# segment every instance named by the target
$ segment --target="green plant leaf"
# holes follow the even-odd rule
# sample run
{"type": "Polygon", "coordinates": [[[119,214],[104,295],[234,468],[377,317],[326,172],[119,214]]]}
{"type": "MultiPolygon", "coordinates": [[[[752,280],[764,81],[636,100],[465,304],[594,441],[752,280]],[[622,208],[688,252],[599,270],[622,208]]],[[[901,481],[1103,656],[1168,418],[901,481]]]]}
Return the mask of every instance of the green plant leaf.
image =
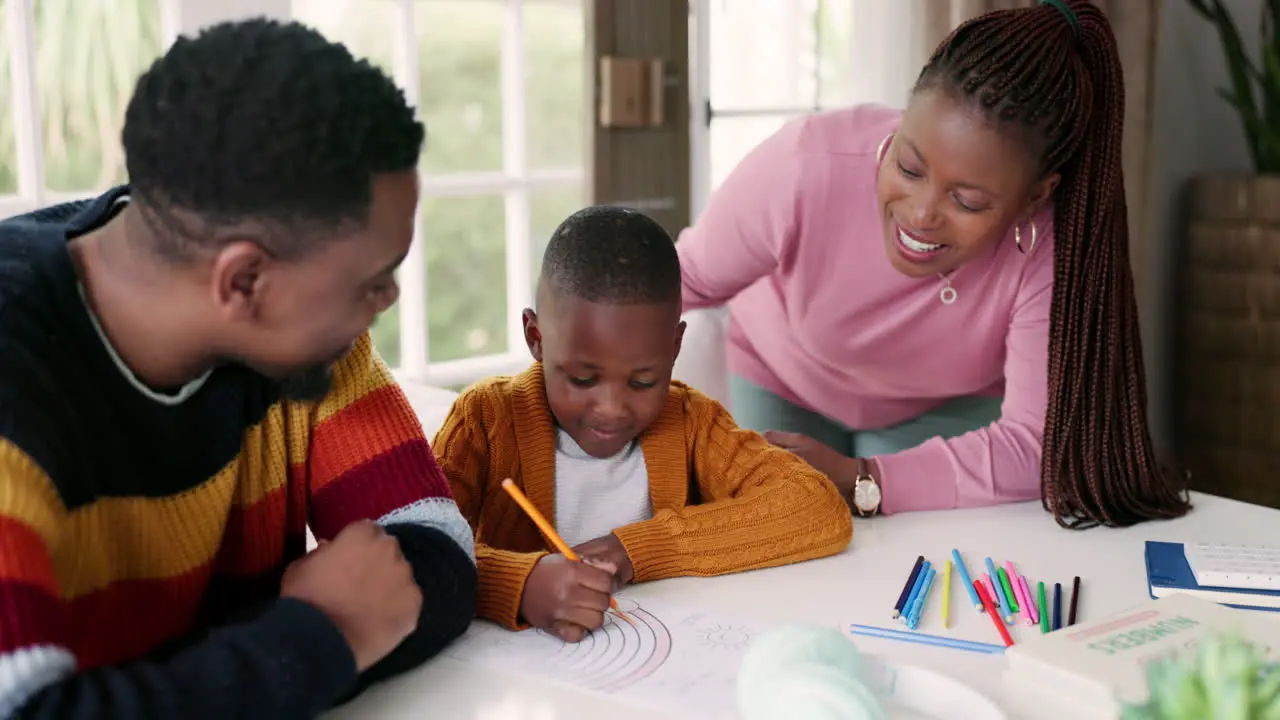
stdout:
{"type": "Polygon", "coordinates": [[[1208,20],[1213,21],[1214,17],[1212,11],[1206,4],[1204,0],[1187,0],[1189,5],[1197,12],[1208,20]]]}
{"type": "Polygon", "coordinates": [[[1250,720],[1250,695],[1251,683],[1256,675],[1256,664],[1251,646],[1233,637],[1229,638],[1211,638],[1201,646],[1200,659],[1200,679],[1206,695],[1207,706],[1213,710],[1211,717],[1223,720],[1250,720]]]}
{"type": "Polygon", "coordinates": [[[1280,720],[1280,666],[1270,665],[1259,673],[1260,678],[1254,687],[1252,706],[1253,717],[1270,720],[1274,718],[1280,720]]]}
{"type": "Polygon", "coordinates": [[[1259,86],[1262,93],[1265,123],[1268,130],[1265,137],[1273,141],[1280,129],[1276,124],[1280,119],[1280,48],[1273,43],[1265,43],[1262,49],[1263,73],[1259,80],[1259,86]]]}
{"type": "Polygon", "coordinates": [[[1253,62],[1245,51],[1241,36],[1231,15],[1220,0],[1187,0],[1191,7],[1213,24],[1217,29],[1226,59],[1230,85],[1229,96],[1234,99],[1232,103],[1241,114],[1255,169],[1261,171],[1268,160],[1263,154],[1263,144],[1260,137],[1264,127],[1256,121],[1259,115],[1254,95],[1254,83],[1266,84],[1263,73],[1253,62]]]}
{"type": "Polygon", "coordinates": [[[1146,705],[1127,705],[1122,709],[1121,720],[1159,720],[1146,705]]]}
{"type": "Polygon", "coordinates": [[[1261,651],[1239,635],[1211,635],[1202,639],[1196,651],[1152,663],[1147,668],[1149,698],[1147,703],[1122,706],[1122,720],[1200,720],[1207,717],[1216,720],[1280,720],[1280,664],[1267,663],[1261,651]]]}

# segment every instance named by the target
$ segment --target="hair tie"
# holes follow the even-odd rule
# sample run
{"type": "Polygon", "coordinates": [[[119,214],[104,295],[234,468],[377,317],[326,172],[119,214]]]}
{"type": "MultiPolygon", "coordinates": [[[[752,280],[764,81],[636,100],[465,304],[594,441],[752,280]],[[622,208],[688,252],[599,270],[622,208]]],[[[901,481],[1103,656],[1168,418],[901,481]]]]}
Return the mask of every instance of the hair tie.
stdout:
{"type": "Polygon", "coordinates": [[[1038,4],[1051,6],[1061,13],[1066,19],[1070,25],[1077,40],[1079,40],[1081,35],[1081,27],[1076,13],[1067,4],[1064,0],[1039,0],[1038,4]]]}

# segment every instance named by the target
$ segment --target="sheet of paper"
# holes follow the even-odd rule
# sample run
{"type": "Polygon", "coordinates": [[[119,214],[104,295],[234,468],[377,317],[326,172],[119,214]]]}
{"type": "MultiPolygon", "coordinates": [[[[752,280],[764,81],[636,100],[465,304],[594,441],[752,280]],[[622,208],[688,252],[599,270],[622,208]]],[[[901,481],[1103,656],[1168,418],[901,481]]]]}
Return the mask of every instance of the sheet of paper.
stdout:
{"type": "Polygon", "coordinates": [[[760,632],[749,623],[710,612],[686,609],[650,597],[640,601],[617,595],[618,605],[634,624],[609,614],[605,625],[578,644],[567,644],[539,630],[512,632],[486,622],[477,622],[444,653],[458,661],[486,664],[521,673],[532,674],[592,691],[620,695],[631,701],[698,718],[736,718],[736,679],[738,668],[752,637],[760,632]]]}

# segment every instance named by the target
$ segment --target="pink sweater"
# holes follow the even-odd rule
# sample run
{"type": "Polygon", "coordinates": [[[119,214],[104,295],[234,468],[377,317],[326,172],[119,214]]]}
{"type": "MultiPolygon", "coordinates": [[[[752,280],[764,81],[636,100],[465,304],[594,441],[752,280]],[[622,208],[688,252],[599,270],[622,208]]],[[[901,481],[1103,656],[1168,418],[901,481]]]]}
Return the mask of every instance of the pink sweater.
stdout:
{"type": "Polygon", "coordinates": [[[910,279],[892,268],[885,254],[876,191],[878,145],[897,127],[901,112],[881,107],[863,106],[808,116],[792,122],[752,151],[713,195],[696,224],[679,237],[685,310],[729,304],[731,316],[728,353],[730,371],[798,404],[855,429],[878,429],[915,417],[954,397],[1003,394],[1002,417],[991,425],[949,440],[934,438],[913,449],[876,458],[882,471],[883,512],[975,506],[1039,498],[1042,435],[1046,404],[1048,334],[1053,273],[1052,212],[1047,208],[1036,217],[1037,244],[1030,256],[1017,252],[1012,233],[989,254],[970,261],[950,276],[959,299],[950,306],[939,302],[940,279],[910,279]]]}

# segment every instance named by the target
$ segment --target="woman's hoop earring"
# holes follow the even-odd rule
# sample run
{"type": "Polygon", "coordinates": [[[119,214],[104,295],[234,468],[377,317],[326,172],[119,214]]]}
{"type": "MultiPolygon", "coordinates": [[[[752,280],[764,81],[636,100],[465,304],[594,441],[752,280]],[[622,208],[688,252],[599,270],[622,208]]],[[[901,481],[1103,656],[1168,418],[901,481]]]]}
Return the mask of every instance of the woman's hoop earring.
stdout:
{"type": "Polygon", "coordinates": [[[885,152],[889,143],[893,137],[893,133],[890,133],[883,138],[877,149],[877,167],[883,162],[885,152]]]}
{"type": "Polygon", "coordinates": [[[1014,234],[1015,238],[1015,243],[1019,251],[1024,254],[1028,254],[1034,251],[1034,248],[1037,242],[1037,227],[1033,220],[1030,224],[1030,243],[1028,248],[1024,250],[1021,241],[1020,225],[1016,225],[1014,234]]]}

